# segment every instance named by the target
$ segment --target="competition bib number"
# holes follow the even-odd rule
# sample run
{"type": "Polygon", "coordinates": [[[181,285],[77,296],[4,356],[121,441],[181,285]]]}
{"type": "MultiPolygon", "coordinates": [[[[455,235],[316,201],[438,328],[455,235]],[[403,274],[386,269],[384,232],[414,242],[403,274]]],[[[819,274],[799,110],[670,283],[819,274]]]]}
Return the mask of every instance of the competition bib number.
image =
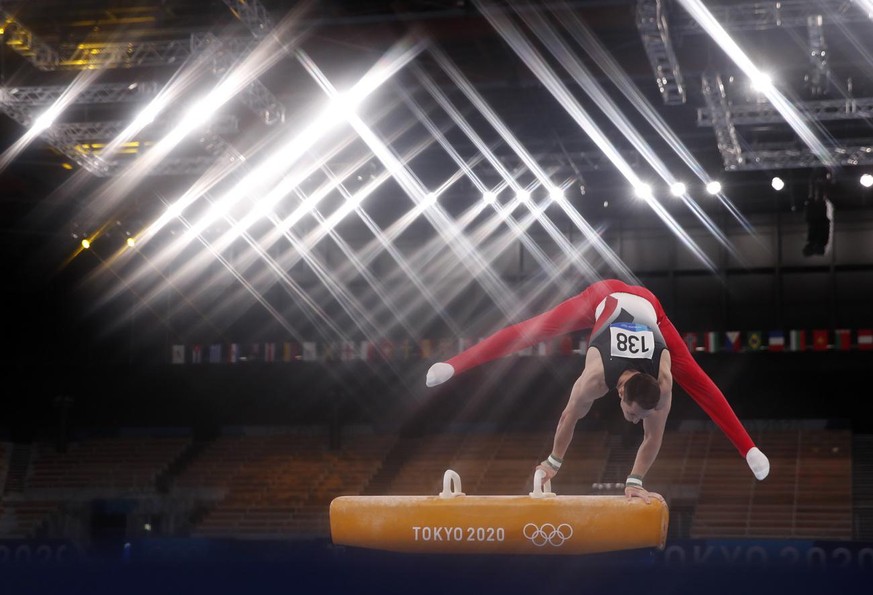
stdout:
{"type": "Polygon", "coordinates": [[[654,334],[649,328],[643,325],[618,323],[610,326],[610,356],[617,357],[639,359],[653,359],[655,345],[654,334]]]}

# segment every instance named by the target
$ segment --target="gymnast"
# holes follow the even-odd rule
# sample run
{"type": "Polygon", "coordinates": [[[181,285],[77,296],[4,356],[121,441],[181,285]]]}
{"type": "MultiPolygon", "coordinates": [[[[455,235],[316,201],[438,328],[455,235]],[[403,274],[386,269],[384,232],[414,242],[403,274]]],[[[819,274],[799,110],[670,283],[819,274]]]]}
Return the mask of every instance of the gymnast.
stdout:
{"type": "Polygon", "coordinates": [[[720,390],[695,361],[679,333],[667,317],[658,299],[645,287],[629,285],[619,280],[604,280],[596,282],[580,293],[544,313],[501,330],[446,361],[433,364],[427,374],[426,383],[428,387],[436,386],[472,368],[565,333],[590,328],[591,332],[583,371],[572,387],[568,402],[558,422],[551,454],[536,467],[544,473],[544,484],[557,474],[573,436],[576,423],[588,413],[594,401],[616,388],[624,418],[633,423],[643,422],[644,436],[624,488],[627,498],[641,498],[648,504],[653,496],[643,488],[643,479],[659,452],[671,404],[673,378],[687,392],[720,428],[744,458],[757,479],[762,480],[769,474],[769,460],[754,443],[720,390]]]}

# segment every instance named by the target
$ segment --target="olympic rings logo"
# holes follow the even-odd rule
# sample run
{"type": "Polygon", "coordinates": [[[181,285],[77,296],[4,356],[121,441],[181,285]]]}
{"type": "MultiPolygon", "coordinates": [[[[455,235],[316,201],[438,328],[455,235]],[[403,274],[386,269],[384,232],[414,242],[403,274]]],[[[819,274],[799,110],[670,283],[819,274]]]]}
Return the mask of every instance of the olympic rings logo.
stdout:
{"type": "Polygon", "coordinates": [[[571,538],[573,534],[573,527],[565,522],[556,527],[550,523],[546,523],[539,527],[532,523],[527,523],[523,529],[523,535],[535,545],[541,547],[547,544],[558,547],[571,538]]]}

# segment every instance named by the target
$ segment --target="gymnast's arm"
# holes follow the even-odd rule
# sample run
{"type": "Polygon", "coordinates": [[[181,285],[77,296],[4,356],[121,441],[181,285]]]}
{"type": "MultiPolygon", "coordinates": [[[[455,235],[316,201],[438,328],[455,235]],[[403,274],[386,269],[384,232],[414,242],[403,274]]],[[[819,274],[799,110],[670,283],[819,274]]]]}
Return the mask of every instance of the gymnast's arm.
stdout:
{"type": "Polygon", "coordinates": [[[608,393],[604,377],[603,363],[599,350],[593,346],[587,350],[585,364],[583,371],[572,387],[568,402],[559,420],[554,439],[552,452],[550,458],[559,461],[557,465],[547,459],[539,464],[536,469],[544,471],[544,483],[555,476],[572,440],[576,424],[581,419],[588,413],[594,401],[608,393]]]}
{"type": "MultiPolygon", "coordinates": [[[[664,350],[661,355],[658,378],[661,394],[660,401],[653,411],[643,419],[644,436],[637,453],[631,474],[641,480],[649,470],[656,459],[662,444],[663,437],[672,402],[672,388],[671,361],[669,351],[664,350]]],[[[650,502],[651,494],[641,486],[630,485],[625,487],[625,493],[628,498],[638,497],[643,499],[646,503],[650,502]]]]}

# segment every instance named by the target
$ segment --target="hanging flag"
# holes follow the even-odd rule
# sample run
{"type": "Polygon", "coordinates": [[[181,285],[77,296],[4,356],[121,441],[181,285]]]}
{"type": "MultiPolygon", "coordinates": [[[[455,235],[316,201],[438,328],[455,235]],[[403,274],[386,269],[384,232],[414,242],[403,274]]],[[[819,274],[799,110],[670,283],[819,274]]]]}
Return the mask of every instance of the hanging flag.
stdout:
{"type": "Polygon", "coordinates": [[[790,351],[806,351],[806,334],[805,330],[791,330],[789,334],[789,347],[790,351]]]}
{"type": "Polygon", "coordinates": [[[763,345],[763,335],[762,331],[748,331],[746,334],[746,349],[749,351],[757,351],[762,349],[763,345]]]}
{"type": "Polygon", "coordinates": [[[214,364],[221,363],[222,357],[222,344],[212,344],[210,347],[209,358],[209,362],[214,364]]]}
{"type": "Polygon", "coordinates": [[[422,359],[427,359],[431,358],[433,354],[432,343],[431,339],[422,339],[420,342],[420,355],[422,359]]]}
{"type": "Polygon", "coordinates": [[[323,350],[320,359],[323,361],[338,361],[339,356],[338,345],[334,342],[328,342],[323,345],[323,350]]]}
{"type": "Polygon", "coordinates": [[[202,348],[200,344],[195,344],[192,349],[192,363],[198,364],[202,363],[202,348]]]}
{"type": "Polygon", "coordinates": [[[540,356],[549,356],[553,354],[554,350],[554,344],[552,340],[547,340],[537,344],[537,354],[540,356]]]}
{"type": "Polygon", "coordinates": [[[873,349],[873,329],[859,329],[857,332],[857,345],[859,350],[869,350],[873,349]]]}
{"type": "Polygon", "coordinates": [[[185,364],[185,345],[172,345],[172,351],[171,360],[173,364],[185,364]]]}
{"type": "Polygon", "coordinates": [[[467,337],[463,337],[458,339],[458,353],[462,352],[470,348],[473,344],[472,338],[467,337]]]}
{"type": "Polygon", "coordinates": [[[575,352],[585,356],[588,346],[588,336],[584,336],[579,339],[578,348],[579,349],[575,352]]]}
{"type": "Polygon", "coordinates": [[[394,355],[394,343],[389,339],[382,339],[379,343],[379,354],[384,360],[389,361],[393,359],[394,355]]]}
{"type": "Polygon", "coordinates": [[[400,349],[398,355],[402,361],[408,361],[416,356],[415,350],[415,346],[410,339],[404,339],[401,343],[400,349]]]}
{"type": "Polygon", "coordinates": [[[851,333],[850,329],[835,329],[835,345],[836,349],[841,350],[849,350],[851,347],[851,333]]]}
{"type": "Polygon", "coordinates": [[[276,356],[276,344],[273,342],[268,342],[264,344],[264,362],[271,363],[275,362],[276,356]]]}
{"type": "Polygon", "coordinates": [[[768,337],[768,343],[767,347],[769,351],[783,351],[785,347],[785,339],[784,334],[782,330],[774,330],[769,332],[768,337]]]}
{"type": "Polygon", "coordinates": [[[284,341],[282,348],[282,361],[286,363],[293,361],[293,360],[298,359],[298,355],[300,355],[300,351],[296,342],[284,341]]]}
{"type": "Polygon", "coordinates": [[[528,346],[518,351],[516,355],[524,357],[529,357],[534,355],[534,346],[528,346]]]}
{"type": "Polygon", "coordinates": [[[358,359],[359,353],[354,341],[343,341],[340,356],[341,361],[350,361],[358,359]]]}
{"type": "Polygon", "coordinates": [[[829,346],[829,340],[828,331],[824,329],[814,329],[813,332],[813,350],[818,351],[827,350],[829,346]]]}
{"type": "Polygon", "coordinates": [[[719,351],[719,336],[718,332],[707,332],[704,337],[704,343],[705,351],[709,353],[714,353],[719,351]]]}
{"type": "Polygon", "coordinates": [[[317,358],[317,347],[315,342],[304,341],[302,351],[302,359],[305,361],[315,361],[317,358]]]}
{"type": "Polygon", "coordinates": [[[260,354],[260,342],[251,344],[249,352],[245,359],[247,361],[258,361],[261,359],[260,354]]]}
{"type": "Polygon", "coordinates": [[[698,334],[694,332],[686,332],[682,335],[685,343],[689,351],[693,353],[697,350],[698,346],[698,334]]]}
{"type": "Polygon", "coordinates": [[[228,363],[237,363],[239,360],[240,352],[239,343],[230,343],[228,363]]]}
{"type": "Polygon", "coordinates": [[[364,340],[360,342],[360,349],[359,358],[364,361],[374,361],[376,348],[374,343],[368,340],[364,340]]]}
{"type": "Polygon", "coordinates": [[[559,340],[559,353],[562,355],[571,355],[573,350],[572,339],[570,335],[562,335],[559,340]]]}
{"type": "Polygon", "coordinates": [[[437,351],[436,356],[439,360],[443,361],[450,358],[454,355],[453,351],[453,347],[454,341],[449,338],[443,338],[438,341],[437,346],[437,351]]]}
{"type": "Polygon", "coordinates": [[[727,331],[725,334],[724,349],[725,351],[734,352],[739,352],[741,348],[740,337],[740,331],[727,331]]]}

